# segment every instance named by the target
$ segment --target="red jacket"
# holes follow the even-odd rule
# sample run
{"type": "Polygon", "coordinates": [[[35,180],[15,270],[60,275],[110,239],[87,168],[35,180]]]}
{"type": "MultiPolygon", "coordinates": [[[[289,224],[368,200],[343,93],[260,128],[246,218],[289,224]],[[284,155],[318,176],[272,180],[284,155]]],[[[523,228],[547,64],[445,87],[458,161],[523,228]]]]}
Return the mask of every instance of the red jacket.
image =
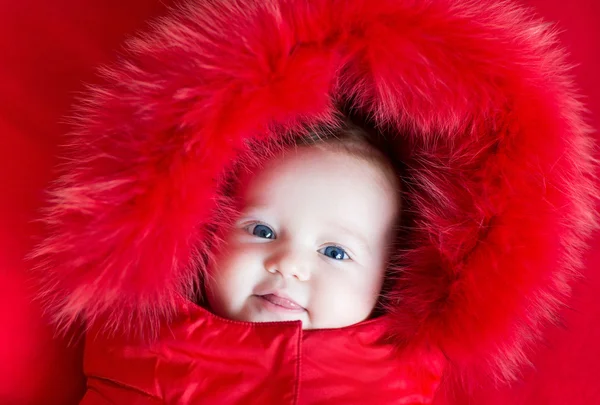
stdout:
{"type": "Polygon", "coordinates": [[[386,317],[381,317],[345,328],[326,330],[302,330],[300,322],[249,323],[223,319],[191,303],[182,303],[178,308],[178,317],[162,332],[158,341],[146,344],[113,338],[87,338],[84,369],[88,379],[88,390],[82,402],[83,405],[120,404],[342,404],[424,404],[431,402],[439,381],[442,363],[439,358],[423,353],[413,354],[412,358],[398,355],[392,342],[385,342],[386,317]]]}
{"type": "Polygon", "coordinates": [[[595,169],[590,131],[583,119],[583,108],[570,80],[564,55],[548,26],[511,3],[434,0],[424,2],[320,0],[316,1],[273,0],[235,3],[193,1],[160,21],[147,33],[129,41],[127,54],[103,71],[104,83],[91,89],[80,102],[61,178],[55,184],[47,214],[48,236],[33,253],[42,299],[59,328],[66,329],[82,320],[89,327],[86,363],[90,389],[84,402],[107,400],[124,404],[155,397],[168,403],[186,403],[183,399],[211,402],[217,392],[229,401],[312,403],[336,398],[344,404],[381,395],[380,403],[428,403],[441,375],[442,393],[455,382],[469,385],[487,377],[499,382],[514,380],[547,325],[566,301],[590,233],[597,228],[595,169]],[[297,324],[253,325],[221,320],[190,304],[195,286],[203,280],[207,256],[230,221],[226,191],[234,170],[255,159],[266,140],[299,133],[308,125],[334,121],[339,104],[395,139],[399,157],[406,164],[404,204],[408,231],[386,313],[383,318],[341,330],[301,333],[297,324]]]}

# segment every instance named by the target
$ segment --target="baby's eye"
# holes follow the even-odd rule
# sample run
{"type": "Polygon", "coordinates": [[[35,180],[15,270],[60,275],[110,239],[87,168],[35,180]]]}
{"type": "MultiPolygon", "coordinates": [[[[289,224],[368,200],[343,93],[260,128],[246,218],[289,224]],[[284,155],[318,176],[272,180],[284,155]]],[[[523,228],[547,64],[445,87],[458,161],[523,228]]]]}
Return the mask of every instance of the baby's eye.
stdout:
{"type": "Polygon", "coordinates": [[[341,247],[337,246],[328,246],[325,248],[318,251],[324,250],[324,255],[333,259],[343,261],[341,260],[346,260],[350,259],[350,258],[346,252],[341,247]]]}
{"type": "Polygon", "coordinates": [[[254,227],[251,232],[252,234],[261,238],[271,239],[275,239],[275,235],[273,230],[267,226],[259,223],[260,224],[252,224],[246,227],[246,229],[253,227],[254,227]]]}

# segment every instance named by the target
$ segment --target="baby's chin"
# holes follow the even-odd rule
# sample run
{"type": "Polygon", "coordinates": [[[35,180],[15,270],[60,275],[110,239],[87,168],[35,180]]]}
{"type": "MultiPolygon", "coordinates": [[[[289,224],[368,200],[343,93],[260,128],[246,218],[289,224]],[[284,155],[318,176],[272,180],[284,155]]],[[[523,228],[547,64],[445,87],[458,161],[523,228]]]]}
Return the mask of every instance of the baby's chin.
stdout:
{"type": "Polygon", "coordinates": [[[261,323],[288,322],[301,321],[303,330],[322,329],[339,329],[357,324],[368,319],[368,317],[361,319],[345,319],[342,317],[336,317],[329,322],[322,317],[315,323],[314,313],[305,309],[290,309],[281,307],[259,296],[252,295],[243,303],[242,307],[237,310],[232,309],[221,311],[213,311],[218,315],[224,318],[245,322],[261,323]]]}
{"type": "Polygon", "coordinates": [[[369,316],[359,319],[349,319],[338,316],[328,320],[321,317],[315,323],[314,313],[305,309],[298,309],[292,310],[280,307],[256,295],[252,295],[239,307],[236,310],[235,306],[227,308],[227,304],[220,308],[211,305],[209,308],[212,312],[221,317],[227,319],[244,322],[262,323],[289,322],[301,321],[303,330],[326,329],[336,329],[343,328],[358,324],[369,319],[369,316]]]}

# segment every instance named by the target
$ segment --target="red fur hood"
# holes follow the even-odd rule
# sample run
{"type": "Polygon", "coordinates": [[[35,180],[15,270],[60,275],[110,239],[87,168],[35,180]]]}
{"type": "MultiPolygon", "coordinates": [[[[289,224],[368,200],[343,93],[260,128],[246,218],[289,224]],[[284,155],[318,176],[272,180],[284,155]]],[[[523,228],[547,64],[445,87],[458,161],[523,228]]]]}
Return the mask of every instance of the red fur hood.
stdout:
{"type": "Polygon", "coordinates": [[[395,138],[406,165],[405,201],[414,222],[389,309],[392,333],[399,347],[422,344],[441,349],[455,370],[489,374],[500,380],[512,380],[548,321],[555,321],[581,263],[580,258],[596,222],[593,144],[583,117],[584,109],[571,83],[564,52],[559,48],[552,28],[509,2],[467,1],[262,0],[258,1],[192,1],[154,24],[150,32],[129,40],[125,57],[102,71],[104,83],[91,88],[80,102],[61,175],[52,190],[52,199],[45,216],[49,234],[32,254],[42,281],[40,296],[57,324],[65,328],[80,320],[109,319],[106,328],[150,333],[172,316],[178,300],[192,295],[224,219],[222,191],[234,166],[254,157],[249,140],[263,144],[311,125],[335,122],[337,105],[344,103],[395,138]]]}

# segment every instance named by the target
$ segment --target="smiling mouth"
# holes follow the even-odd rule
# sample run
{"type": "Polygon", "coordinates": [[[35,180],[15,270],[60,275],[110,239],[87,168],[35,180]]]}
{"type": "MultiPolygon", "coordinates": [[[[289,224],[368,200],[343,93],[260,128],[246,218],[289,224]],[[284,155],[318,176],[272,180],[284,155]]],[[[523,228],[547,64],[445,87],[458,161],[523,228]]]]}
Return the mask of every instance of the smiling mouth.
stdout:
{"type": "Polygon", "coordinates": [[[257,295],[257,297],[268,302],[278,308],[285,309],[285,310],[301,312],[305,311],[305,308],[293,301],[273,294],[267,294],[263,295],[257,295]]]}

